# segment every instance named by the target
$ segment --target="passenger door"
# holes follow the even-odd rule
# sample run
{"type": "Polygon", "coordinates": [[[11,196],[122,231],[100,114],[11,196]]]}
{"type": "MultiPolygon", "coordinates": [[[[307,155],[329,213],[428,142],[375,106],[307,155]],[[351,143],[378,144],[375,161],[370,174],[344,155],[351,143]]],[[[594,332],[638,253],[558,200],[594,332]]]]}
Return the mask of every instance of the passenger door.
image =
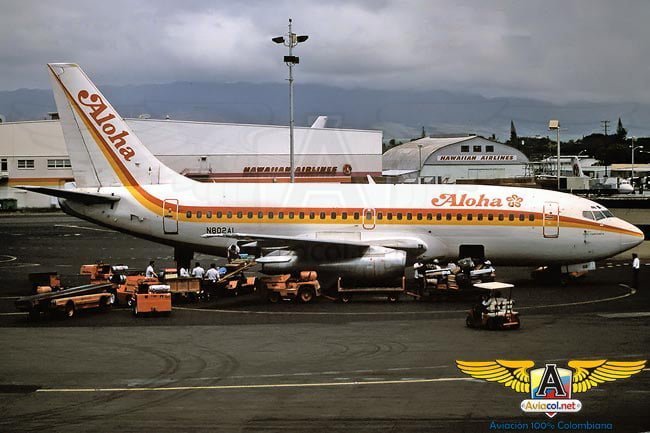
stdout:
{"type": "Polygon", "coordinates": [[[362,224],[363,228],[367,230],[371,230],[375,228],[376,222],[376,210],[373,208],[364,208],[362,214],[362,224]]]}
{"type": "Polygon", "coordinates": [[[560,221],[559,206],[558,202],[545,202],[543,209],[543,234],[544,238],[558,238],[559,236],[560,221]]]}
{"type": "Polygon", "coordinates": [[[163,230],[164,234],[178,234],[178,221],[179,203],[178,199],[165,199],[163,203],[163,230]]]}

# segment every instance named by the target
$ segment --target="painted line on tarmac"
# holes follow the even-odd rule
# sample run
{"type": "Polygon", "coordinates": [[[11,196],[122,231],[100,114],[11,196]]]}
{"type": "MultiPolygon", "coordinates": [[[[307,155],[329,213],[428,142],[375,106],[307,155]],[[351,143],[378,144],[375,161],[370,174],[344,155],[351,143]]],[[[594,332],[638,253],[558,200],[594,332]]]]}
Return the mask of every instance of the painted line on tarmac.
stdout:
{"type": "Polygon", "coordinates": [[[101,228],[85,227],[76,225],[66,224],[55,224],[54,227],[59,227],[72,228],[85,230],[98,231],[102,232],[115,233],[115,231],[114,230],[100,229],[101,228]]]}
{"type": "Polygon", "coordinates": [[[633,318],[650,317],[650,312],[629,312],[625,313],[614,313],[598,314],[598,316],[605,318],[633,318]]]}
{"type": "MultiPolygon", "coordinates": [[[[380,374],[386,372],[406,371],[429,370],[445,368],[451,367],[448,365],[438,365],[436,366],[414,367],[406,367],[388,368],[379,370],[365,369],[361,370],[341,371],[306,372],[291,373],[285,374],[281,373],[275,374],[245,375],[238,375],[228,376],[227,379],[244,379],[267,378],[294,377],[314,376],[363,374],[380,374]]],[[[191,381],[202,380],[206,380],[225,379],[222,377],[201,377],[186,379],[191,381]]]]}
{"type": "Polygon", "coordinates": [[[42,388],[34,391],[40,393],[92,393],[115,392],[165,392],[169,391],[228,390],[267,389],[313,388],[324,387],[364,386],[383,385],[416,384],[444,382],[482,382],[481,380],[464,377],[451,377],[447,378],[410,379],[390,380],[358,381],[334,382],[302,383],[255,384],[245,385],[208,385],[165,387],[136,387],[130,388],[126,387],[118,388],[42,388]]]}
{"type": "MultiPolygon", "coordinates": [[[[320,315],[324,316],[328,315],[351,316],[390,315],[414,315],[437,314],[462,313],[466,313],[468,309],[457,310],[427,311],[408,311],[398,312],[394,311],[376,312],[315,312],[271,311],[234,310],[222,309],[194,308],[186,307],[174,307],[175,310],[222,313],[245,314],[272,315],[320,315]]],[[[619,284],[619,286],[630,291],[622,295],[600,299],[567,303],[549,304],[545,305],[517,307],[517,310],[546,309],[551,308],[575,306],[609,302],[625,298],[635,294],[636,290],[624,284],[619,284]]]]}
{"type": "Polygon", "coordinates": [[[13,261],[17,260],[17,257],[9,255],[0,255],[0,263],[12,262],[13,261]]]}
{"type": "Polygon", "coordinates": [[[13,316],[22,315],[26,315],[29,313],[25,312],[9,312],[5,313],[0,313],[0,316],[13,316]]]}

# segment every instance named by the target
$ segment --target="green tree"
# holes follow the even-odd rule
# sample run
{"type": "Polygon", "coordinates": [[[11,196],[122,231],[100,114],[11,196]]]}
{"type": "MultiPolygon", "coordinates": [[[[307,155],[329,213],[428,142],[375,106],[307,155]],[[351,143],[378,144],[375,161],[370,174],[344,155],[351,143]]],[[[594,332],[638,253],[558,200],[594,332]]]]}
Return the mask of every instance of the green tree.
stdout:
{"type": "Polygon", "coordinates": [[[510,136],[510,140],[509,144],[512,146],[515,146],[518,141],[518,138],[516,129],[513,120],[511,120],[510,136]]]}
{"type": "Polygon", "coordinates": [[[616,132],[616,137],[620,140],[625,140],[627,136],[627,130],[623,127],[622,122],[620,117],[619,116],[616,132]]]}

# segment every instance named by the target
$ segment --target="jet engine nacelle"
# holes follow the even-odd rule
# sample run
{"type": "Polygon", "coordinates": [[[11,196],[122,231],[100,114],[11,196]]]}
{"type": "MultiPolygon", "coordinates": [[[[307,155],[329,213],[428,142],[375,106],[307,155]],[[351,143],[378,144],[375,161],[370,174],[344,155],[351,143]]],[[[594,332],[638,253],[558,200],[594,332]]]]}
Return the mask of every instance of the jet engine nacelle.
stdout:
{"type": "Polygon", "coordinates": [[[406,252],[379,246],[371,246],[359,254],[352,256],[345,256],[333,258],[324,261],[316,260],[308,254],[299,254],[295,251],[289,250],[277,250],[256,260],[263,265],[262,272],[269,274],[277,274],[294,273],[305,270],[315,270],[321,275],[343,277],[346,281],[355,280],[364,282],[378,280],[384,281],[403,276],[406,264],[406,252]]]}

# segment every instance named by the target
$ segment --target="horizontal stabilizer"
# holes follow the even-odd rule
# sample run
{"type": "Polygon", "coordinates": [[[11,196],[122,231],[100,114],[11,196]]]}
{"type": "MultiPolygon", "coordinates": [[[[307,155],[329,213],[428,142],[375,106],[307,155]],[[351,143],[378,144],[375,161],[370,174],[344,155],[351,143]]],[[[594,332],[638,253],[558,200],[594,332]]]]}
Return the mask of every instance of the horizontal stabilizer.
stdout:
{"type": "Polygon", "coordinates": [[[61,198],[85,204],[100,204],[116,202],[120,200],[119,196],[95,193],[90,193],[46,187],[28,186],[16,186],[15,188],[61,198]]]}

